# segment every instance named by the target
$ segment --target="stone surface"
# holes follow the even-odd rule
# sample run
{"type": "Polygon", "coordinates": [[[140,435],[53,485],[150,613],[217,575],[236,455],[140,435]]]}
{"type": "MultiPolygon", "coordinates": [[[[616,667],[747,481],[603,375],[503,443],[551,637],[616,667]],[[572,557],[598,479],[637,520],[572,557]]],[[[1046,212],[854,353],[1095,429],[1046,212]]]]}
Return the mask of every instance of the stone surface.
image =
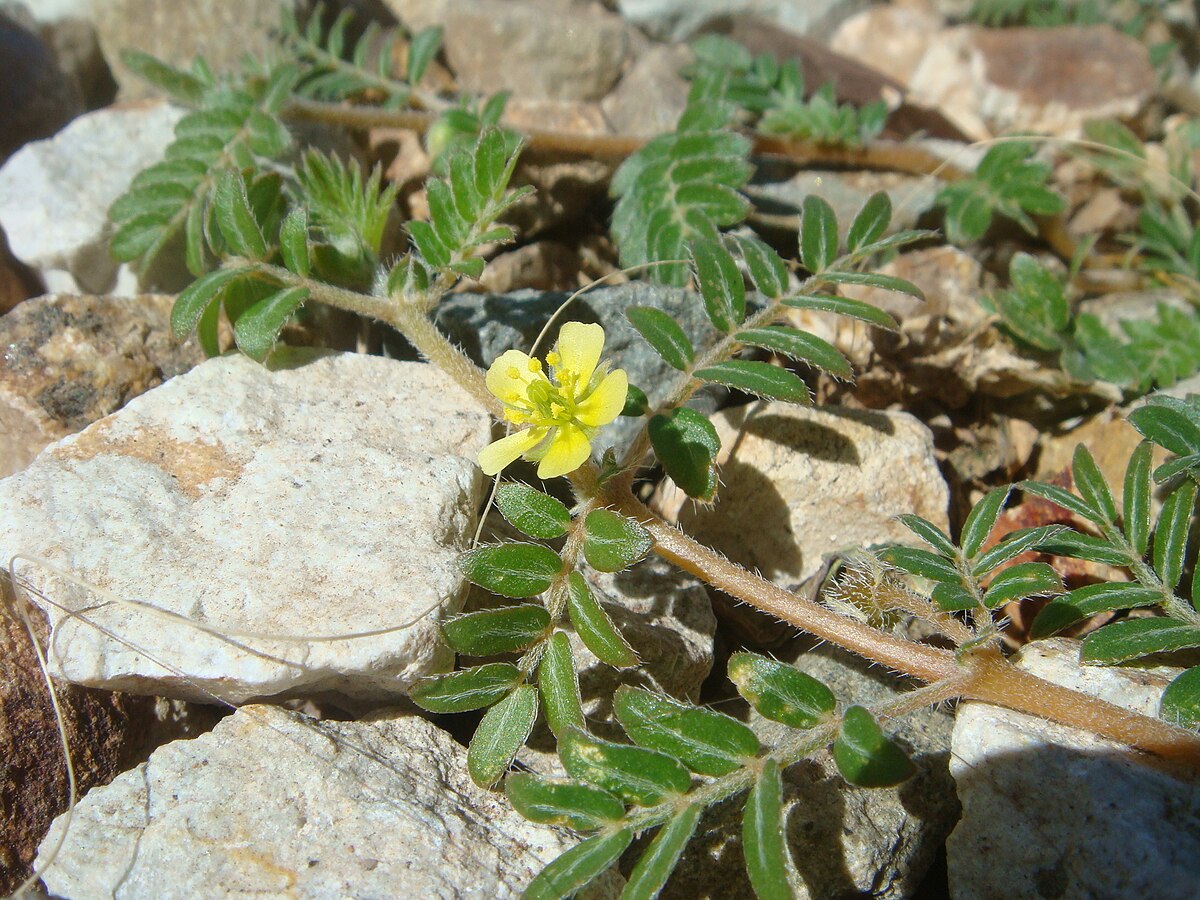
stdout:
{"type": "Polygon", "coordinates": [[[106,214],[113,201],[123,193],[136,173],[159,159],[173,138],[173,127],[183,112],[160,102],[134,106],[111,108],[81,116],[51,139],[26,145],[0,169],[0,221],[15,257],[39,273],[48,291],[62,293],[106,293],[117,283],[118,265],[110,256],[111,225],[106,214]]]}
{"type": "MultiPolygon", "coordinates": [[[[667,366],[633,328],[623,314],[628,307],[636,305],[660,307],[674,315],[697,348],[703,348],[717,337],[698,302],[684,291],[639,282],[616,286],[596,288],[578,297],[558,321],[574,320],[603,325],[606,335],[604,357],[627,371],[630,381],[645,390],[653,406],[664,401],[678,384],[679,372],[667,366]]],[[[528,352],[543,327],[569,294],[520,291],[503,295],[456,294],[441,303],[436,311],[438,325],[480,365],[487,366],[506,349],[515,348],[528,352]]],[[[622,449],[641,426],[643,420],[621,417],[603,429],[593,447],[615,446],[622,449]]],[[[714,399],[718,393],[701,393],[696,401],[707,413],[715,408],[714,399]]],[[[553,326],[537,352],[541,356],[553,346],[558,331],[553,326]]]]}
{"type": "Polygon", "coordinates": [[[911,415],[833,408],[808,408],[774,402],[762,402],[723,411],[713,419],[723,445],[719,457],[722,485],[715,505],[705,507],[692,504],[668,481],[656,496],[656,505],[668,518],[677,519],[687,533],[774,582],[792,587],[818,571],[824,554],[870,544],[913,541],[911,533],[893,517],[901,513],[916,513],[947,529],[948,490],[937,468],[930,431],[911,415]]]}
{"type": "Polygon", "coordinates": [[[833,50],[850,58],[864,61],[880,72],[903,84],[909,83],[921,60],[941,28],[942,18],[927,9],[907,5],[886,4],[873,6],[850,17],[841,23],[831,38],[830,45],[833,50]]]}
{"type": "Polygon", "coordinates": [[[625,17],[654,36],[679,41],[689,37],[712,19],[755,15],[771,21],[786,30],[820,39],[827,39],[841,22],[869,4],[863,0],[622,0],[621,0],[617,2],[618,8],[625,17]]]}
{"type": "MultiPolygon", "coordinates": [[[[1200,854],[1200,792],[1197,787],[1135,761],[1118,746],[1080,731],[983,704],[960,705],[953,735],[951,766],[963,807],[962,820],[946,843],[951,895],[964,900],[1002,896],[1030,897],[1182,898],[1195,896],[1200,854]]],[[[1177,670],[1079,666],[1077,642],[1056,639],[1029,644],[1020,652],[1017,665],[1042,677],[1146,715],[1155,716],[1161,692],[1177,670]]]]}
{"type": "MultiPolygon", "coordinates": [[[[270,706],[244,707],[201,738],[170,744],[104,789],[92,792],[77,808],[63,848],[44,880],[51,893],[73,898],[111,896],[168,898],[244,895],[305,897],[457,897],[486,899],[516,897],[540,869],[574,842],[564,832],[524,821],[499,794],[474,787],[467,776],[466,751],[446,733],[421,718],[392,714],[361,722],[314,721],[270,706]]],[[[50,847],[62,825],[61,820],[42,846],[50,847]]]]}
{"type": "Polygon", "coordinates": [[[327,694],[375,700],[399,694],[418,677],[441,670],[451,662],[437,635],[436,612],[460,604],[465,585],[455,563],[475,520],[481,478],[473,457],[491,436],[487,416],[432,367],[362,356],[281,351],[269,369],[238,355],[214,359],[129,403],[124,409],[51,447],[22,472],[0,483],[0,550],[38,557],[49,565],[24,561],[17,568],[44,596],[72,610],[110,600],[81,618],[65,619],[56,604],[45,603],[58,637],[52,667],[76,683],[182,698],[239,703],[262,696],[327,694]]]}
{"type": "Polygon", "coordinates": [[[598,3],[565,3],[549,0],[443,0],[432,4],[426,0],[387,0],[389,6],[411,29],[439,25],[444,28],[443,46],[446,58],[464,90],[491,94],[504,89],[522,97],[567,100],[600,100],[618,79],[633,44],[632,29],[598,3]]]}
{"type": "Polygon", "coordinates": [[[22,302],[41,293],[41,286],[39,280],[29,268],[18,261],[12,254],[8,246],[7,237],[0,228],[0,315],[6,314],[22,302]]]}
{"type": "Polygon", "coordinates": [[[44,44],[37,33],[36,25],[23,7],[1,6],[0,11],[0,149],[0,162],[28,142],[51,136],[84,109],[83,98],[75,80],[60,70],[53,51],[44,44]]]}
{"type": "Polygon", "coordinates": [[[125,49],[143,50],[174,66],[189,68],[196,56],[202,56],[215,72],[222,73],[239,70],[246,53],[260,60],[276,45],[271,32],[279,27],[283,8],[295,5],[295,0],[240,0],[236,4],[218,0],[191,0],[183,4],[164,4],[155,0],[103,0],[94,7],[92,16],[101,48],[119,87],[122,100],[157,96],[159,91],[136,76],[121,63],[120,54],[125,49]]]}
{"type": "Polygon", "coordinates": [[[558,241],[547,240],[533,243],[499,255],[490,260],[479,282],[481,288],[491,293],[501,293],[529,289],[543,291],[573,289],[579,285],[582,263],[579,253],[568,245],[558,241]]]}
{"type": "Polygon", "coordinates": [[[683,45],[668,46],[655,45],[643,53],[639,54],[628,71],[617,85],[602,102],[603,111],[616,131],[623,134],[657,134],[673,130],[686,105],[690,85],[679,72],[693,59],[690,49],[683,45]]]}
{"type": "Polygon", "coordinates": [[[108,297],[49,295],[26,301],[0,320],[0,346],[6,348],[0,362],[0,478],[23,469],[45,446],[117,410],[128,400],[201,362],[203,354],[194,344],[180,345],[171,336],[169,318],[174,298],[169,296],[108,297]]]}
{"type": "MultiPolygon", "coordinates": [[[[846,786],[827,752],[787,769],[784,774],[786,834],[804,888],[796,894],[803,898],[858,897],[895,898],[911,897],[957,818],[959,808],[946,761],[953,718],[944,710],[924,709],[890,724],[888,729],[908,751],[919,768],[914,778],[892,789],[865,789],[846,786]]],[[[754,896],[745,872],[740,830],[744,796],[710,810],[662,896],[666,900],[696,900],[754,896]]],[[[800,654],[796,667],[826,683],[841,701],[868,704],[882,703],[897,697],[899,682],[847,653],[827,646],[800,654]]],[[[790,733],[787,728],[752,714],[750,723],[765,742],[776,743],[790,733]]]]}

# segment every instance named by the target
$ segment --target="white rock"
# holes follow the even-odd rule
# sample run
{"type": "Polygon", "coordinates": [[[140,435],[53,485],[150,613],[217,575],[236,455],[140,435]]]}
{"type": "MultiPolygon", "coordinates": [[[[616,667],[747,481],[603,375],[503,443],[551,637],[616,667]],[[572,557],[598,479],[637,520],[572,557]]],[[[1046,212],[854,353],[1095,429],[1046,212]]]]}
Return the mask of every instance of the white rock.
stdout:
{"type": "Polygon", "coordinates": [[[26,145],[0,168],[0,222],[14,256],[40,273],[50,293],[108,293],[118,282],[118,265],[110,255],[111,226],[107,215],[110,204],[122,194],[137,173],[160,159],[173,137],[173,128],[183,111],[158,102],[149,104],[100,110],[75,119],[53,138],[26,145]]]}
{"type": "Polygon", "coordinates": [[[437,636],[437,610],[457,608],[465,587],[455,561],[475,522],[482,481],[472,456],[489,440],[489,420],[478,405],[430,366],[363,356],[296,351],[272,371],[238,355],[212,360],[136,399],[123,409],[47,449],[26,470],[0,483],[0,551],[38,556],[115,596],[171,612],[176,618],[102,599],[41,565],[23,562],[17,570],[50,600],[42,602],[57,630],[52,663],[57,673],[80,684],[183,698],[240,703],[258,697],[326,692],[365,699],[395,696],[420,676],[445,669],[451,660],[437,636]],[[87,611],[88,622],[64,617],[59,605],[87,611]],[[378,635],[329,641],[328,636],[379,631],[378,635]],[[230,638],[204,633],[185,620],[200,622],[230,638]]]}
{"type": "MultiPolygon", "coordinates": [[[[1120,747],[1081,731],[985,704],[967,703],[959,706],[952,742],[951,769],[963,807],[962,820],[948,840],[947,855],[951,895],[962,900],[996,897],[1194,898],[1200,871],[1200,789],[1131,759],[1120,747]]],[[[1017,657],[1019,666],[1041,677],[1149,716],[1156,716],[1159,698],[1171,676],[1166,670],[1079,666],[1077,642],[1055,639],[1027,645],[1017,657]]]]}
{"type": "MultiPolygon", "coordinates": [[[[72,898],[177,898],[239,896],[324,898],[343,897],[481,898],[515,897],[539,870],[574,842],[565,833],[524,821],[499,794],[476,788],[466,774],[465,750],[446,733],[421,718],[389,715],[370,722],[313,721],[275,707],[245,707],[196,740],[175,742],[155,752],[148,761],[87,795],[76,809],[64,845],[43,880],[54,895],[72,898]]],[[[42,863],[65,825],[61,816],[42,845],[42,863]]]]}
{"type": "Polygon", "coordinates": [[[677,41],[687,39],[709,20],[723,16],[754,15],[770,20],[787,30],[822,40],[827,39],[843,20],[865,8],[869,4],[863,0],[622,0],[621,0],[617,2],[622,15],[655,37],[677,41]]]}
{"type": "Polygon", "coordinates": [[[946,528],[948,491],[937,468],[930,431],[911,415],[832,408],[818,409],[766,402],[724,411],[712,419],[723,444],[719,457],[722,485],[714,507],[693,505],[669,484],[660,494],[659,508],[677,518],[687,533],[775,582],[792,586],[818,571],[824,554],[868,544],[913,540],[911,533],[893,517],[914,512],[946,528]]]}

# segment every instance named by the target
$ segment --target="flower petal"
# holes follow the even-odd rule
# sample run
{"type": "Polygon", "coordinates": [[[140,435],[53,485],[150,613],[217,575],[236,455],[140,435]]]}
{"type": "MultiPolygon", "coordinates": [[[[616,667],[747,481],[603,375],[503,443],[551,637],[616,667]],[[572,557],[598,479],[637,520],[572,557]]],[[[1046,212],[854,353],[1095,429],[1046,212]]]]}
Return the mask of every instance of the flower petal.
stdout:
{"type": "Polygon", "coordinates": [[[569,473],[580,467],[590,456],[591,448],[587,435],[575,425],[565,425],[557,428],[549,447],[542,458],[537,471],[539,478],[546,479],[569,473]]]}
{"type": "Polygon", "coordinates": [[[625,370],[618,369],[608,374],[592,392],[577,408],[575,416],[582,423],[591,427],[598,427],[613,421],[620,413],[625,405],[628,389],[628,380],[625,370]]]}
{"type": "Polygon", "coordinates": [[[504,403],[510,405],[525,405],[527,401],[527,390],[530,383],[537,378],[544,378],[538,363],[525,353],[515,350],[508,350],[496,359],[486,373],[485,383],[489,391],[504,403]],[[537,367],[530,367],[532,362],[537,367]]]}
{"type": "Polygon", "coordinates": [[[490,444],[480,451],[477,458],[478,464],[487,476],[494,476],[524,453],[536,446],[546,435],[546,428],[531,428],[513,433],[490,444]]]}
{"type": "Polygon", "coordinates": [[[568,322],[561,328],[557,344],[558,370],[573,372],[577,377],[576,384],[582,386],[587,385],[598,362],[605,342],[605,333],[600,325],[575,322],[568,322]]]}

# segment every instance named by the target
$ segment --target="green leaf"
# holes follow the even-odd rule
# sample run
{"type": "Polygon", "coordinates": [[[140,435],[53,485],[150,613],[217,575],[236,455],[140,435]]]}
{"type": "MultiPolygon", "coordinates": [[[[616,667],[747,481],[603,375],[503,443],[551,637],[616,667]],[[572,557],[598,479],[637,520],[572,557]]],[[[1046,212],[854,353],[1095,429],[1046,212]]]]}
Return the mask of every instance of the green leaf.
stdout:
{"type": "Polygon", "coordinates": [[[1103,514],[1093,508],[1084,501],[1078,498],[1069,491],[1055,485],[1027,480],[1019,483],[1017,487],[1024,491],[1051,501],[1066,510],[1074,513],[1099,525],[1105,524],[1103,514]]]}
{"type": "Polygon", "coordinates": [[[1186,670],[1178,676],[1167,686],[1160,700],[1159,718],[1184,728],[1195,729],[1200,725],[1200,665],[1186,670]]]}
{"type": "Polygon", "coordinates": [[[1056,633],[1064,628],[1102,612],[1155,605],[1163,599],[1159,590],[1132,583],[1104,582],[1079,588],[1056,597],[1039,612],[1031,627],[1031,639],[1040,639],[1056,633]]]}
{"type": "Polygon", "coordinates": [[[826,311],[860,320],[884,329],[894,331],[899,328],[898,322],[888,313],[863,301],[831,295],[800,295],[783,299],[783,305],[793,308],[808,310],[826,311]]]}
{"type": "Polygon", "coordinates": [[[520,599],[536,596],[549,588],[553,580],[562,571],[562,562],[557,553],[542,545],[514,542],[481,547],[464,553],[459,560],[460,571],[472,582],[502,596],[520,599]]]}
{"type": "Polygon", "coordinates": [[[487,711],[475,731],[468,748],[467,767],[473,782],[480,787],[490,787],[502,777],[532,730],[538,710],[538,690],[531,685],[521,685],[487,711]]]}
{"type": "Polygon", "coordinates": [[[652,417],[648,425],[648,432],[655,454],[669,477],[690,497],[704,501],[712,501],[717,490],[716,458],[720,448],[720,440],[715,428],[706,416],[689,408],[681,407],[652,417]]]}
{"type": "Polygon", "coordinates": [[[1119,621],[1105,626],[1087,636],[1084,640],[1081,652],[1081,661],[1086,664],[1116,664],[1152,654],[1196,647],[1200,647],[1200,627],[1192,626],[1176,619],[1164,618],[1138,618],[1119,621]]]}
{"type": "Polygon", "coordinates": [[[220,269],[203,276],[191,284],[178,295],[172,308],[171,321],[172,331],[177,340],[184,340],[194,330],[207,309],[217,301],[226,287],[236,279],[250,274],[253,270],[245,267],[220,269]]]}
{"type": "Polygon", "coordinates": [[[585,519],[583,553],[586,560],[594,568],[603,572],[617,572],[628,568],[641,559],[650,551],[654,543],[649,533],[638,522],[607,509],[597,509],[589,513],[585,519]]]}
{"type": "Polygon", "coordinates": [[[417,85],[421,80],[430,63],[438,53],[442,41],[443,29],[439,26],[432,26],[423,29],[414,35],[409,44],[406,70],[406,80],[411,85],[417,85]]]}
{"type": "Polygon", "coordinates": [[[813,274],[822,274],[837,257],[838,243],[838,235],[836,217],[832,207],[823,199],[815,195],[807,195],[802,204],[800,227],[800,244],[801,260],[806,268],[813,274]]]}
{"type": "Polygon", "coordinates": [[[1060,594],[1063,589],[1061,578],[1053,567],[1045,563],[1028,562],[1014,565],[999,572],[992,580],[983,597],[983,604],[986,608],[991,609],[1010,601],[1036,595],[1060,594]]]}
{"type": "Polygon", "coordinates": [[[670,315],[656,308],[633,306],[626,311],[626,316],[640,334],[663,359],[666,363],[679,370],[684,371],[690,366],[694,358],[694,348],[684,331],[670,315]]]}
{"type": "Polygon", "coordinates": [[[974,506],[964,522],[961,537],[963,553],[969,560],[976,555],[993,529],[1008,496],[1010,488],[1002,487],[991,491],[974,506]]]}
{"type": "Polygon", "coordinates": [[[885,191],[878,191],[870,197],[855,217],[850,226],[847,239],[848,250],[852,253],[877,240],[883,235],[891,219],[892,207],[890,197],[885,191]]]}
{"type": "Polygon", "coordinates": [[[528,536],[541,539],[553,539],[566,534],[572,517],[564,504],[547,494],[517,482],[505,482],[500,485],[496,494],[496,504],[505,519],[516,528],[528,536]]]}
{"type": "Polygon", "coordinates": [[[1050,525],[1022,529],[1010,533],[1001,541],[973,559],[971,569],[973,576],[980,578],[999,566],[1014,559],[1023,553],[1032,550],[1057,536],[1066,529],[1062,526],[1050,525]]]}
{"type": "Polygon", "coordinates": [[[834,744],[833,756],[840,773],[851,784],[862,787],[888,787],[901,783],[915,773],[916,768],[901,747],[886,736],[870,712],[862,706],[851,706],[845,711],[841,731],[834,744]]]}
{"type": "Polygon", "coordinates": [[[206,90],[206,84],[195,76],[173,67],[142,51],[133,49],[123,49],[120,53],[120,58],[125,67],[143,80],[163,90],[173,98],[189,104],[196,104],[202,101],[206,90]]]}
{"type": "Polygon", "coordinates": [[[289,319],[310,295],[307,287],[292,287],[282,289],[255,304],[239,316],[234,324],[234,334],[237,345],[241,351],[261,363],[272,349],[280,331],[289,319]]]}
{"type": "Polygon", "coordinates": [[[582,575],[573,571],[568,579],[567,606],[571,621],[584,645],[602,662],[618,668],[625,668],[637,665],[639,661],[637,656],[595,598],[582,575]]]}
{"type": "Polygon", "coordinates": [[[1138,554],[1144,555],[1149,545],[1151,518],[1151,496],[1150,473],[1152,458],[1152,443],[1143,440],[1130,456],[1125,475],[1123,502],[1123,528],[1127,538],[1138,554]]]}
{"type": "Polygon", "coordinates": [[[621,412],[621,416],[632,417],[638,417],[646,415],[649,411],[650,405],[649,400],[644,391],[632,384],[628,384],[625,404],[621,412]]]}
{"type": "Polygon", "coordinates": [[[762,295],[770,299],[778,298],[786,291],[788,284],[788,272],[786,264],[774,250],[758,238],[751,235],[739,235],[734,237],[752,281],[762,295]]]}
{"type": "Polygon", "coordinates": [[[804,381],[793,372],[764,362],[743,360],[729,360],[695,371],[694,376],[703,380],[720,384],[758,396],[802,404],[811,403],[810,391],[804,381]]]}
{"type": "Polygon", "coordinates": [[[1128,420],[1143,436],[1179,456],[1200,454],[1200,427],[1179,410],[1171,407],[1155,404],[1147,404],[1129,413],[1128,420]]]}
{"type": "Polygon", "coordinates": [[[1078,444],[1075,450],[1072,467],[1072,472],[1077,490],[1090,507],[1099,512],[1104,518],[1106,523],[1115,522],[1117,515],[1116,505],[1106,480],[1091,455],[1083,444],[1078,444]]]}
{"type": "Polygon", "coordinates": [[[594,830],[623,819],[626,807],[617,797],[606,791],[577,782],[565,780],[553,780],[525,773],[512,773],[505,779],[505,793],[514,807],[524,818],[541,824],[565,826],[580,831],[594,830]]]}
{"type": "Polygon", "coordinates": [[[973,592],[969,590],[961,583],[941,582],[935,584],[930,596],[934,603],[941,609],[945,611],[955,611],[974,610],[979,607],[980,601],[973,592]]]}
{"type": "Polygon", "coordinates": [[[213,195],[213,201],[217,225],[233,253],[262,261],[267,255],[267,246],[261,230],[251,210],[244,181],[240,173],[230,170],[221,174],[216,183],[213,195]]]}
{"type": "Polygon", "coordinates": [[[1066,528],[1062,528],[1051,537],[1039,542],[1037,546],[1040,552],[1086,560],[1116,566],[1127,566],[1133,561],[1123,549],[1112,545],[1105,539],[1066,528]]]}
{"type": "Polygon", "coordinates": [[[570,730],[560,739],[558,749],[560,760],[568,775],[614,794],[629,804],[645,807],[655,806],[675,796],[686,794],[691,788],[692,779],[688,770],[677,759],[655,750],[595,739],[580,730],[570,730]]]}
{"type": "Polygon", "coordinates": [[[919,516],[912,514],[902,514],[895,517],[920,538],[933,548],[936,553],[952,560],[957,556],[958,551],[946,533],[933,523],[919,516]]]}
{"type": "Polygon", "coordinates": [[[290,211],[285,218],[280,230],[280,248],[285,266],[291,271],[306,278],[311,275],[311,253],[308,241],[308,228],[307,211],[301,206],[290,211]]]}
{"type": "Polygon", "coordinates": [[[577,671],[568,637],[564,632],[557,632],[545,643],[545,649],[539,663],[538,675],[543,711],[548,725],[556,737],[561,737],[571,728],[584,728],[584,717],[577,671]]]}
{"type": "Polygon", "coordinates": [[[893,276],[878,273],[849,271],[827,271],[821,273],[821,281],[842,284],[851,284],[877,288],[910,295],[923,301],[926,299],[922,290],[910,281],[893,276]]]}
{"type": "Polygon", "coordinates": [[[695,240],[689,246],[689,252],[696,272],[698,287],[704,301],[706,312],[714,327],[723,332],[731,332],[745,317],[745,290],[742,276],[729,252],[716,240],[695,240]]]}
{"type": "Polygon", "coordinates": [[[734,338],[745,343],[773,351],[807,363],[836,376],[847,379],[852,378],[853,370],[847,358],[831,344],[815,335],[789,327],[773,326],[774,327],[748,329],[737,332],[734,338]]]}
{"type": "Polygon", "coordinates": [[[786,663],[748,652],[735,652],[728,661],[728,675],[740,694],[763,716],[797,729],[810,729],[823,722],[836,707],[836,699],[828,687],[821,682],[786,663]]]}
{"type": "Polygon", "coordinates": [[[512,692],[522,682],[523,676],[517,666],[507,663],[490,663],[443,675],[436,675],[420,680],[410,691],[410,697],[420,707],[433,713],[457,713],[483,708],[491,705],[512,692]]]}
{"type": "Polygon", "coordinates": [[[932,580],[956,584],[961,581],[961,574],[952,563],[941,556],[921,549],[895,545],[885,549],[879,554],[883,560],[909,572],[932,580]]]}
{"type": "Polygon", "coordinates": [[[1174,590],[1182,574],[1191,517],[1194,510],[1197,493],[1196,482],[1186,481],[1170,493],[1164,501],[1154,534],[1153,549],[1154,568],[1168,589],[1174,590]]]}
{"type": "Polygon", "coordinates": [[[661,828],[654,840],[641,856],[620,896],[620,900],[655,900],[676,867],[683,852],[694,833],[704,808],[702,804],[692,804],[681,810],[661,828]]]}
{"type": "Polygon", "coordinates": [[[683,704],[664,696],[644,690],[620,686],[614,698],[614,714],[631,739],[638,744],[678,758],[693,771],[703,775],[718,776],[726,774],[742,766],[746,760],[756,757],[759,750],[758,739],[746,725],[720,713],[683,704]]]}
{"type": "Polygon", "coordinates": [[[522,894],[522,900],[561,900],[572,896],[615,863],[632,841],[634,832],[629,828],[623,828],[610,834],[596,835],[571,848],[559,856],[536,876],[522,894]]]}
{"type": "Polygon", "coordinates": [[[550,614],[542,607],[531,603],[457,615],[442,623],[442,632],[447,642],[455,651],[471,656],[489,656],[526,649],[544,638],[551,622],[550,614]]]}
{"type": "Polygon", "coordinates": [[[778,764],[773,760],[767,760],[749,793],[743,817],[742,840],[748,875],[758,900],[791,900],[793,894],[788,878],[789,859],[785,838],[786,831],[783,819],[782,778],[778,764]]]}

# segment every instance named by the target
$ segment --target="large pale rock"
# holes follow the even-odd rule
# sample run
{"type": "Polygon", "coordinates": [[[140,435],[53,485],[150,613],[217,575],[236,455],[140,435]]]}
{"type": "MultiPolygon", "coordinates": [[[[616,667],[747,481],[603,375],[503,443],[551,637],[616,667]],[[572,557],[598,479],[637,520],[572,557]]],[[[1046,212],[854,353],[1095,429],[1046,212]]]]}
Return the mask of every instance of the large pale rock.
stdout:
{"type": "Polygon", "coordinates": [[[656,37],[683,41],[711,20],[724,17],[758,16],[771,21],[786,30],[824,41],[843,20],[868,6],[866,0],[622,0],[621,0],[617,2],[622,15],[656,37]]]}
{"type": "Polygon", "coordinates": [[[722,486],[715,506],[690,504],[682,493],[667,483],[657,497],[659,509],[678,520],[686,532],[774,582],[792,586],[818,571],[824,554],[865,545],[914,539],[894,517],[901,513],[916,513],[946,528],[948,491],[937,468],[930,431],[911,415],[832,408],[815,409],[774,402],[762,402],[721,412],[713,420],[722,443],[719,457],[722,486]]]}
{"type": "Polygon", "coordinates": [[[178,345],[171,336],[169,319],[174,297],[163,295],[115,297],[48,295],[24,302],[0,320],[0,344],[7,349],[0,361],[0,478],[23,469],[45,446],[117,410],[132,398],[199,363],[204,356],[195,344],[178,345]]]}
{"type": "MultiPolygon", "coordinates": [[[[911,897],[956,820],[959,807],[946,761],[953,717],[940,709],[923,709],[888,724],[888,730],[908,752],[918,767],[914,777],[898,786],[884,789],[854,788],[844,782],[827,752],[784,771],[784,821],[791,853],[803,883],[799,898],[857,897],[898,898],[911,897]]],[[[744,795],[709,811],[663,895],[666,900],[696,900],[754,896],[745,872],[740,832],[744,795]]],[[[801,653],[795,667],[827,684],[841,701],[873,705],[896,699],[903,685],[850,654],[827,646],[801,653]]],[[[750,723],[765,744],[775,745],[795,732],[752,713],[750,723]]]]}
{"type": "Polygon", "coordinates": [[[111,226],[107,210],[139,171],[159,160],[173,137],[173,128],[183,112],[160,102],[145,105],[106,109],[81,116],[51,139],[26,145],[0,169],[0,223],[8,237],[10,248],[18,259],[38,272],[50,293],[106,293],[117,284],[118,265],[110,255],[111,226]]]}
{"type": "MultiPolygon", "coordinates": [[[[963,806],[962,819],[946,843],[951,895],[962,900],[1003,896],[1036,898],[1101,897],[1128,900],[1145,897],[1182,898],[1195,897],[1200,857],[1200,788],[1135,761],[1121,747],[1081,731],[984,704],[969,703],[959,706],[952,742],[951,768],[963,806]]],[[[1077,642],[1057,639],[1026,645],[1016,663],[1034,674],[1145,715],[1155,716],[1163,689],[1177,670],[1079,666],[1077,642]]]]}
{"type": "Polygon", "coordinates": [[[685,108],[690,85],[680,72],[693,58],[689,48],[682,45],[657,45],[638,55],[629,70],[614,89],[602,102],[603,111],[616,131],[623,134],[656,134],[672,131],[685,108]]]}
{"type": "Polygon", "coordinates": [[[278,354],[272,370],[235,355],[210,361],[47,450],[28,469],[0,483],[0,550],[41,557],[55,569],[24,561],[17,570],[48,598],[44,605],[57,633],[52,665],[59,674],[80,684],[205,700],[215,696],[236,704],[261,696],[329,693],[368,700],[396,695],[418,677],[445,668],[450,661],[437,636],[437,612],[460,604],[464,585],[455,563],[475,518],[481,477],[472,457],[490,436],[484,411],[432,367],[371,357],[296,351],[278,354]],[[68,573],[105,592],[100,596],[61,574],[68,573]],[[65,617],[59,606],[86,611],[85,619],[65,617]]]}
{"type": "MultiPolygon", "coordinates": [[[[475,787],[466,773],[466,750],[447,734],[423,719],[392,714],[363,722],[314,721],[274,707],[254,706],[239,710],[206,736],[161,747],[147,762],[87,796],[77,808],[62,850],[43,880],[53,894],[74,898],[118,896],[162,900],[203,896],[343,897],[455,897],[488,899],[516,897],[539,870],[575,842],[563,832],[524,821],[499,794],[475,787]]],[[[60,819],[42,847],[51,848],[65,823],[60,819]]]]}

